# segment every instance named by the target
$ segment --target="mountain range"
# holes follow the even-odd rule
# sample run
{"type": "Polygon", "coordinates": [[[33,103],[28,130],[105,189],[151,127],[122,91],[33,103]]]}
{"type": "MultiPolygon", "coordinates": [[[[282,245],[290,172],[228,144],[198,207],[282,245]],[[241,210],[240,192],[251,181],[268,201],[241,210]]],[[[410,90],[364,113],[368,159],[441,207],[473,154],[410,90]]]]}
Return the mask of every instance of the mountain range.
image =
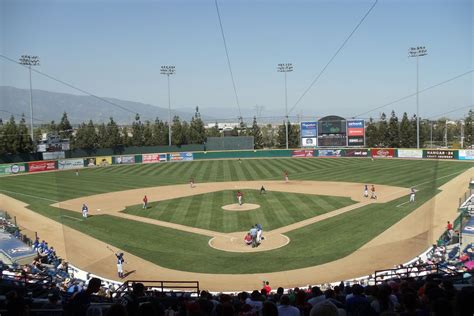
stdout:
{"type": "MultiPolygon", "coordinates": [[[[154,121],[157,117],[164,121],[168,121],[168,109],[148,104],[105,97],[100,99],[90,96],[77,95],[39,90],[34,89],[33,92],[33,105],[35,124],[39,124],[48,123],[53,120],[57,122],[61,119],[63,112],[66,112],[71,123],[76,124],[89,121],[91,119],[96,123],[108,122],[111,116],[118,124],[131,124],[135,118],[135,113],[139,113],[142,121],[150,120],[154,121]]],[[[8,86],[0,86],[0,117],[5,121],[9,119],[12,114],[18,119],[23,113],[29,121],[30,114],[30,93],[29,89],[20,89],[8,86]]],[[[189,121],[195,112],[180,111],[171,109],[171,116],[177,115],[183,120],[189,121]]],[[[212,120],[212,117],[202,115],[203,120],[212,120]]]]}

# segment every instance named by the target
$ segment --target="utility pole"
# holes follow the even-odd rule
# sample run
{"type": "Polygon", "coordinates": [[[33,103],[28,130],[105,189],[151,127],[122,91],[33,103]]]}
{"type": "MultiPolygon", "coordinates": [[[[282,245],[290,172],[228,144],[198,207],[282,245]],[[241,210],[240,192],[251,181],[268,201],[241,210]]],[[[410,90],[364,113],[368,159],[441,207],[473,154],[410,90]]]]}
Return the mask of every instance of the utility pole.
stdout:
{"type": "Polygon", "coordinates": [[[39,58],[38,56],[22,55],[19,60],[19,64],[23,65],[28,67],[29,71],[29,75],[30,95],[30,130],[31,140],[34,145],[34,141],[33,120],[33,108],[32,87],[32,78],[31,67],[34,66],[38,66],[40,65],[39,58]]]}
{"type": "Polygon", "coordinates": [[[176,70],[175,71],[175,66],[171,65],[166,65],[168,66],[161,66],[161,71],[159,72],[163,75],[167,75],[168,89],[168,98],[169,118],[168,124],[169,134],[169,145],[171,148],[171,140],[172,136],[171,125],[172,124],[171,117],[170,95],[170,75],[171,75],[175,74],[176,70]]]}

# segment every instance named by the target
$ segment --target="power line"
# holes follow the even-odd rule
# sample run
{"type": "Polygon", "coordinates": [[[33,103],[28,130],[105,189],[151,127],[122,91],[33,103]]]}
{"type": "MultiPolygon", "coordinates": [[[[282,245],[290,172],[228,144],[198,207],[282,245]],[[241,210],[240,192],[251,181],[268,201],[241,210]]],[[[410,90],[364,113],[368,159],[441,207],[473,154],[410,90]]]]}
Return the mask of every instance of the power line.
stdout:
{"type": "MultiPolygon", "coordinates": [[[[376,107],[355,116],[353,117],[359,117],[359,116],[367,114],[374,111],[385,107],[399,102],[405,100],[414,96],[416,96],[416,92],[400,98],[394,101],[392,101],[383,105],[379,106],[376,107]]],[[[419,93],[425,92],[429,90],[447,83],[464,76],[473,72],[473,70],[471,70],[466,72],[446,80],[436,84],[428,87],[419,91],[419,93]]]]}
{"type": "MultiPolygon", "coordinates": [[[[31,71],[35,72],[54,81],[58,82],[73,89],[92,97],[99,100],[119,108],[135,115],[137,113],[123,106],[103,98],[96,95],[92,93],[77,87],[60,79],[54,77],[45,73],[35,69],[31,69],[31,71]]],[[[28,67],[19,63],[15,60],[4,55],[0,54],[0,58],[1,57],[9,61],[19,65],[23,67],[28,67]]]]}
{"type": "Polygon", "coordinates": [[[469,104],[471,105],[459,107],[449,111],[434,115],[427,118],[425,119],[431,119],[431,118],[444,116],[444,115],[459,111],[460,110],[468,108],[474,108],[474,104],[469,104]]]}
{"type": "Polygon", "coordinates": [[[304,92],[296,102],[293,106],[288,113],[291,113],[294,109],[299,103],[302,99],[311,89],[316,83],[331,63],[336,57],[346,44],[352,36],[357,30],[364,21],[366,18],[374,8],[378,2],[378,0],[375,0],[375,1],[359,22],[351,32],[346,38],[337,50],[329,60],[323,68],[315,78],[310,85],[304,92]]]}
{"type": "Polygon", "coordinates": [[[219,21],[220,28],[226,55],[227,61],[228,66],[232,82],[234,92],[240,118],[242,118],[242,115],[240,107],[238,95],[233,74],[229,55],[224,32],[222,23],[218,4],[217,0],[215,0],[215,4],[218,17],[219,21]]]}

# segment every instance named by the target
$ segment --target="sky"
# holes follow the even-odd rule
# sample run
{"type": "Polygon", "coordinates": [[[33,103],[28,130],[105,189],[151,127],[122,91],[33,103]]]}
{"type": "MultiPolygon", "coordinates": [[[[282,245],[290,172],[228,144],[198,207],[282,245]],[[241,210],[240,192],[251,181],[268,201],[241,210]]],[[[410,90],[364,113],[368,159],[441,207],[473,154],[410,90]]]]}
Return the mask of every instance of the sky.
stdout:
{"type": "MultiPolygon", "coordinates": [[[[0,54],[16,60],[22,54],[39,55],[41,64],[37,69],[96,95],[146,103],[164,107],[168,106],[167,76],[160,75],[160,65],[175,65],[177,74],[170,76],[171,106],[175,109],[191,111],[198,105],[202,114],[227,118],[240,116],[250,117],[256,114],[256,106],[261,107],[261,117],[285,115],[285,75],[276,71],[277,63],[293,63],[294,71],[287,74],[287,106],[290,116],[319,117],[332,114],[347,117],[378,117],[381,112],[416,113],[416,98],[412,97],[384,108],[366,113],[372,109],[416,92],[416,58],[408,58],[408,47],[425,45],[429,55],[419,58],[419,85],[421,89],[473,70],[473,2],[469,0],[380,0],[308,93],[296,104],[300,97],[370,8],[375,1],[355,0],[218,0],[219,8],[239,103],[236,102],[214,0],[169,0],[165,1],[125,0],[0,0],[0,54]]],[[[455,118],[466,114],[474,102],[472,73],[419,95],[420,117],[429,119],[452,110],[448,116],[455,118]]],[[[27,69],[0,57],[0,85],[29,88],[27,69]]],[[[81,93],[35,73],[32,82],[35,89],[75,94],[81,93]]]]}

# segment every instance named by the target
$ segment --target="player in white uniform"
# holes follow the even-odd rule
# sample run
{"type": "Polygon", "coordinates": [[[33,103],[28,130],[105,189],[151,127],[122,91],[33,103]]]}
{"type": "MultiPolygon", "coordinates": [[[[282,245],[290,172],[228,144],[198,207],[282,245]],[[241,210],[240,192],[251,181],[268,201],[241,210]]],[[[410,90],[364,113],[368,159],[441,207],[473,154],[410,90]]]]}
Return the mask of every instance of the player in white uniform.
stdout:
{"type": "Polygon", "coordinates": [[[364,197],[368,198],[367,197],[369,196],[368,189],[368,185],[366,184],[364,188],[364,197]]]}
{"type": "Polygon", "coordinates": [[[87,218],[88,216],[88,208],[86,204],[84,203],[82,207],[82,214],[83,218],[87,218]]]}
{"type": "Polygon", "coordinates": [[[116,253],[117,261],[117,269],[119,278],[123,278],[124,276],[123,272],[123,268],[124,258],[123,259],[124,254],[122,253],[116,253]]]}
{"type": "Polygon", "coordinates": [[[411,190],[409,202],[415,202],[415,192],[416,192],[414,188],[411,188],[411,190]]]}

